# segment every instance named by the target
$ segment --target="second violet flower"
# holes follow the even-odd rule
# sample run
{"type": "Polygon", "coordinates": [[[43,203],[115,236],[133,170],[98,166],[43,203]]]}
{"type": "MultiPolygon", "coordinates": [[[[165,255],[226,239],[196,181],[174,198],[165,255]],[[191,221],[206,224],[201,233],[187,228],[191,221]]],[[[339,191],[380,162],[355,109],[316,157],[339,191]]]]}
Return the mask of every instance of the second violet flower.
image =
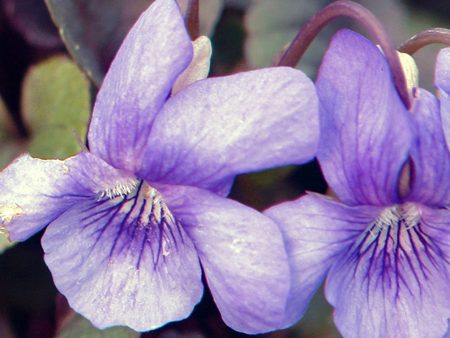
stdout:
{"type": "MultiPolygon", "coordinates": [[[[335,309],[334,318],[338,328],[345,338],[442,338],[447,331],[450,314],[450,177],[450,153],[443,132],[441,115],[448,114],[450,49],[443,49],[439,55],[436,70],[436,83],[441,93],[441,101],[423,88],[414,88],[413,111],[406,110],[394,86],[388,65],[383,55],[375,45],[356,33],[345,30],[336,34],[325,56],[319,72],[316,84],[320,102],[321,138],[318,153],[318,159],[327,182],[338,198],[334,199],[316,194],[308,194],[295,201],[283,203],[266,211],[281,227],[286,240],[292,268],[292,285],[286,323],[295,322],[303,315],[314,293],[326,277],[325,290],[326,298],[335,309]]],[[[447,117],[443,128],[450,131],[447,117]]]]}

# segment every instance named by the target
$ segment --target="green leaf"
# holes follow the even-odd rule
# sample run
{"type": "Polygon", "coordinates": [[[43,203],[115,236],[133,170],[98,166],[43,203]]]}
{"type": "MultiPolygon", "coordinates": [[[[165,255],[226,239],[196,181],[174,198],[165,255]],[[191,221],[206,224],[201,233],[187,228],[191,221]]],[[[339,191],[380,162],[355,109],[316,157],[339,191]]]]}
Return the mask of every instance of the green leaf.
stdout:
{"type": "Polygon", "coordinates": [[[7,109],[1,97],[0,98],[0,140],[3,142],[5,138],[9,134],[5,128],[5,118],[6,120],[9,114],[7,109]]]}
{"type": "Polygon", "coordinates": [[[7,238],[6,234],[2,233],[0,233],[0,254],[1,254],[7,249],[13,247],[16,243],[17,242],[12,242],[7,238]]]}
{"type": "Polygon", "coordinates": [[[17,156],[24,151],[24,146],[17,137],[17,132],[15,128],[14,124],[11,119],[10,114],[7,109],[1,97],[0,98],[0,169],[3,168],[13,160],[17,156]]]}
{"type": "Polygon", "coordinates": [[[55,338],[137,338],[141,335],[139,333],[127,328],[123,327],[117,327],[104,330],[100,330],[92,326],[92,324],[86,319],[78,315],[76,315],[67,322],[65,324],[55,338]]]}
{"type": "Polygon", "coordinates": [[[12,160],[25,151],[25,145],[18,140],[10,138],[9,136],[3,136],[3,134],[0,138],[0,169],[2,169],[8,165],[12,160]]]}
{"type": "MultiPolygon", "coordinates": [[[[22,152],[22,148],[20,143],[14,139],[15,134],[14,127],[12,122],[8,111],[1,97],[0,98],[0,168],[4,168],[8,164],[18,155],[22,152]]],[[[0,232],[0,254],[4,252],[7,249],[15,245],[15,242],[10,242],[7,237],[4,233],[0,232]]]]}
{"type": "Polygon", "coordinates": [[[53,158],[63,159],[76,154],[82,150],[74,131],[64,127],[54,127],[40,130],[34,134],[29,144],[29,153],[34,157],[38,157],[44,159],[55,159],[53,158]],[[57,146],[55,146],[55,140],[57,140],[57,146]]]}
{"type": "Polygon", "coordinates": [[[73,62],[64,56],[55,56],[31,68],[27,74],[23,85],[22,98],[22,113],[26,124],[31,133],[30,150],[31,155],[43,158],[64,158],[77,153],[80,149],[79,140],[84,140],[90,113],[90,104],[89,81],[73,62]]]}
{"type": "Polygon", "coordinates": [[[0,141],[4,141],[5,139],[12,138],[17,136],[17,131],[13,122],[11,118],[11,116],[1,96],[0,97],[0,141]]]}
{"type": "Polygon", "coordinates": [[[33,132],[49,126],[62,126],[73,128],[77,131],[84,131],[90,110],[90,104],[89,83],[86,77],[82,74],[74,63],[64,56],[55,56],[31,68],[27,74],[23,85],[22,112],[27,127],[33,132]]]}

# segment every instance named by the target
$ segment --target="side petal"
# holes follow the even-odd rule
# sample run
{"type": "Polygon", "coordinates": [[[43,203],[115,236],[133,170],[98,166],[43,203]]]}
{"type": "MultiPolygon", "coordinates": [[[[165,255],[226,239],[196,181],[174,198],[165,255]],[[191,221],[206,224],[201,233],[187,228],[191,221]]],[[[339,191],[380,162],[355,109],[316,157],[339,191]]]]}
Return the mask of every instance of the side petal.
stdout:
{"type": "Polygon", "coordinates": [[[317,79],[316,86],[320,101],[321,139],[318,156],[325,178],[340,200],[348,204],[356,205],[360,204],[385,205],[398,201],[397,190],[397,182],[401,168],[407,158],[412,136],[408,114],[394,87],[389,68],[384,57],[375,45],[360,35],[348,30],[342,30],[335,35],[323,59],[317,79]]]}
{"type": "Polygon", "coordinates": [[[129,182],[130,178],[125,174],[111,167],[101,160],[88,153],[82,153],[64,161],[58,160],[44,160],[32,158],[28,155],[22,155],[0,173],[0,215],[2,226],[9,234],[10,240],[25,240],[48,224],[79,200],[101,194],[104,188],[117,186],[129,182]]]}
{"type": "Polygon", "coordinates": [[[66,296],[72,308],[90,320],[96,327],[103,328],[118,325],[126,325],[137,331],[145,331],[157,328],[169,322],[187,317],[202,296],[201,271],[196,252],[191,241],[180,224],[165,223],[160,219],[155,221],[156,213],[149,213],[148,202],[136,196],[129,197],[86,201],[72,208],[48,226],[42,240],[46,262],[52,274],[56,286],[62,294],[66,296]]]}
{"type": "Polygon", "coordinates": [[[435,84],[438,90],[438,94],[440,101],[440,105],[442,124],[447,145],[450,147],[450,48],[445,48],[440,50],[437,57],[435,71],[435,84]]]}
{"type": "Polygon", "coordinates": [[[290,326],[301,318],[305,312],[312,297],[321,284],[328,270],[337,259],[341,253],[348,249],[363,230],[376,216],[379,208],[363,207],[349,207],[322,196],[314,194],[310,194],[295,201],[282,203],[267,210],[263,213],[270,217],[280,226],[286,245],[291,271],[291,285],[286,312],[284,327],[290,326]]]}
{"type": "Polygon", "coordinates": [[[119,168],[134,172],[136,159],[140,158],[154,119],[170,93],[173,84],[178,76],[190,63],[192,56],[192,47],[190,39],[185,29],[183,18],[177,5],[174,0],[156,0],[139,19],[127,36],[116,56],[107,74],[96,100],[88,135],[91,151],[112,165],[119,168]]]}
{"type": "Polygon", "coordinates": [[[290,68],[279,67],[248,72],[220,78],[212,78],[194,83],[171,98],[156,119],[147,146],[147,150],[140,174],[148,180],[171,184],[190,185],[217,191],[224,181],[231,181],[236,174],[294,163],[302,163],[312,158],[315,154],[318,141],[318,131],[317,100],[314,87],[310,80],[301,72],[290,68]]]}
{"type": "Polygon", "coordinates": [[[335,308],[335,322],[344,337],[353,338],[365,337],[370,338],[398,338],[402,337],[429,338],[441,338],[447,330],[447,321],[450,317],[450,283],[449,274],[450,252],[449,211],[432,209],[421,207],[421,217],[407,227],[404,219],[395,226],[380,227],[377,231],[367,231],[347,254],[334,265],[330,271],[326,285],[326,295],[328,300],[335,308]]]}
{"type": "Polygon", "coordinates": [[[181,187],[171,186],[161,190],[169,206],[176,216],[186,227],[187,234],[191,237],[198,252],[208,285],[225,323],[235,330],[252,334],[270,331],[276,329],[280,326],[289,287],[289,272],[284,244],[278,228],[269,218],[254,210],[231,200],[220,197],[205,190],[189,187],[181,187]]]}
{"type": "Polygon", "coordinates": [[[443,132],[439,104],[438,100],[430,93],[420,88],[417,92],[412,118],[416,127],[418,137],[411,150],[411,155],[413,162],[412,175],[413,183],[411,192],[407,199],[421,202],[427,205],[441,206],[448,205],[450,201],[450,155],[443,132]]]}

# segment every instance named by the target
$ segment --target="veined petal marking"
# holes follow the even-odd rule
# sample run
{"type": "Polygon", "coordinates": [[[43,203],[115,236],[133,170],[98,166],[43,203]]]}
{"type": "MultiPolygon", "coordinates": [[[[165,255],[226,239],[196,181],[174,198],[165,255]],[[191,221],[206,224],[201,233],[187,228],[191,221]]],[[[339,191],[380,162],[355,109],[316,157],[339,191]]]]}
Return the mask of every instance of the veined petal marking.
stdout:
{"type": "Polygon", "coordinates": [[[138,181],[135,186],[133,181],[129,186],[116,187],[110,190],[110,194],[99,195],[98,202],[82,211],[85,215],[81,219],[87,232],[91,226],[96,230],[88,234],[96,237],[96,244],[100,241],[107,228],[111,226],[117,227],[114,242],[110,247],[109,258],[119,256],[129,250],[140,250],[137,254],[136,266],[139,270],[141,260],[146,248],[150,249],[155,270],[160,261],[169,255],[172,250],[176,250],[180,241],[184,243],[182,225],[174,217],[158,191],[143,181],[138,181]],[[124,195],[123,191],[130,191],[124,195]],[[102,226],[97,226],[101,222],[102,226]]]}
{"type": "Polygon", "coordinates": [[[353,261],[355,276],[360,268],[365,269],[364,273],[368,288],[380,286],[386,294],[389,289],[394,291],[393,295],[397,301],[401,289],[405,288],[412,296],[418,289],[421,293],[423,281],[429,279],[430,269],[435,269],[445,273],[446,269],[444,265],[450,263],[442,251],[427,232],[428,225],[421,220],[421,211],[418,205],[411,203],[406,203],[385,209],[375,221],[371,223],[351,249],[352,253],[348,254],[348,259],[353,261]],[[365,257],[369,260],[368,264],[364,264],[364,268],[359,265],[365,257]],[[405,273],[410,273],[413,277],[408,280],[405,273]]]}

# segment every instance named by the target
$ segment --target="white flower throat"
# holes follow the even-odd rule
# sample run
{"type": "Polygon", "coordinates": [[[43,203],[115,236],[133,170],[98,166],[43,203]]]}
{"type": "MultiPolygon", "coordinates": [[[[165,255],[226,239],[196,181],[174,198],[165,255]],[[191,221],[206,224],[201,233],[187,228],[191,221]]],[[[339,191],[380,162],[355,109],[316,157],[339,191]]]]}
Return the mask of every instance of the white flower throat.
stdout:
{"type": "MultiPolygon", "coordinates": [[[[155,269],[161,260],[170,255],[172,251],[177,249],[180,242],[184,242],[182,226],[175,218],[164,201],[159,191],[144,181],[130,180],[127,184],[121,183],[110,189],[99,194],[95,205],[85,210],[85,216],[82,220],[86,228],[100,224],[102,229],[113,227],[117,229],[114,236],[114,243],[111,253],[111,257],[123,251],[126,246],[140,252],[135,266],[139,267],[142,254],[150,251],[155,269]],[[143,250],[146,246],[150,250],[143,250]]],[[[101,229],[100,233],[105,232],[101,229]]]]}
{"type": "Polygon", "coordinates": [[[164,201],[159,191],[144,181],[133,180],[135,181],[130,181],[128,185],[122,184],[116,186],[103,194],[103,198],[116,199],[120,201],[121,205],[120,213],[128,214],[130,219],[136,220],[136,226],[145,227],[164,223],[170,225],[175,224],[175,219],[164,201]]]}
{"type": "Polygon", "coordinates": [[[117,197],[130,194],[135,190],[139,183],[139,180],[132,178],[116,183],[113,187],[109,188],[107,188],[97,193],[98,199],[99,200],[101,200],[105,198],[112,199],[116,197],[117,197]]]}
{"type": "Polygon", "coordinates": [[[364,237],[363,235],[360,242],[361,246],[359,250],[364,251],[376,241],[382,245],[378,245],[379,250],[386,250],[389,252],[402,243],[402,248],[407,251],[410,251],[412,243],[408,244],[416,232],[416,227],[420,224],[421,218],[421,211],[418,206],[413,203],[406,203],[394,206],[384,209],[380,215],[369,226],[364,237]]]}

